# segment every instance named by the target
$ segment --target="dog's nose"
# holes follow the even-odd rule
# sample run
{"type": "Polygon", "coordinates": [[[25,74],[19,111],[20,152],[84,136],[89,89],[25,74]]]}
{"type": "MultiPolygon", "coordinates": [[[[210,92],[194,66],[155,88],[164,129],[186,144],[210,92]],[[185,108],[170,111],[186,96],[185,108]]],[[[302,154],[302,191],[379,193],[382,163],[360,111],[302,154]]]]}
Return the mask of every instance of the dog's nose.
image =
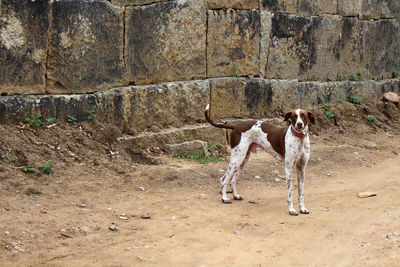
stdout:
{"type": "Polygon", "coordinates": [[[297,123],[296,124],[296,128],[298,129],[302,129],[303,127],[303,123],[299,122],[297,123]]]}

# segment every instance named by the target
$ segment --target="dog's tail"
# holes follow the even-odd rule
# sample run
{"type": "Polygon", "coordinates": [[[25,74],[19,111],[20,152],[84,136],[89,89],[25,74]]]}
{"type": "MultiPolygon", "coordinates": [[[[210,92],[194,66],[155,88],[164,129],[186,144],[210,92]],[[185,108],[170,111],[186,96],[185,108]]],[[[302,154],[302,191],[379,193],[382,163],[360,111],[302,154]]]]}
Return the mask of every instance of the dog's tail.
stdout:
{"type": "Polygon", "coordinates": [[[233,129],[234,129],[234,126],[225,124],[218,124],[211,120],[209,116],[209,105],[208,103],[205,109],[205,117],[206,119],[212,126],[220,128],[233,129]]]}

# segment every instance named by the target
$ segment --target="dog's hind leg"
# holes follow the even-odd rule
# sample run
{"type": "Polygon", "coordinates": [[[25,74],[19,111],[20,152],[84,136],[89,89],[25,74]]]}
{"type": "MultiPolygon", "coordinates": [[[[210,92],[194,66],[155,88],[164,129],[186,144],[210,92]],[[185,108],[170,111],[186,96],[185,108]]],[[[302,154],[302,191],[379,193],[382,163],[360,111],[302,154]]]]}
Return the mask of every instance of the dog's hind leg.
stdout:
{"type": "MultiPolygon", "coordinates": [[[[238,175],[241,167],[246,158],[249,145],[247,142],[241,142],[236,147],[232,149],[230,162],[227,170],[223,177],[220,180],[222,188],[222,202],[226,204],[230,204],[231,202],[227,196],[226,193],[227,186],[230,181],[234,179],[231,179],[237,177],[236,174],[238,175]]],[[[234,196],[237,195],[236,189],[235,185],[236,181],[235,179],[234,185],[231,190],[234,190],[234,196]]],[[[231,185],[232,187],[232,183],[231,181],[231,185]]]]}
{"type": "Polygon", "coordinates": [[[249,159],[250,155],[250,149],[249,149],[245,157],[245,158],[239,168],[234,174],[230,182],[230,184],[233,194],[235,200],[243,200],[243,197],[237,193],[236,184],[237,181],[241,171],[242,170],[249,159]]]}

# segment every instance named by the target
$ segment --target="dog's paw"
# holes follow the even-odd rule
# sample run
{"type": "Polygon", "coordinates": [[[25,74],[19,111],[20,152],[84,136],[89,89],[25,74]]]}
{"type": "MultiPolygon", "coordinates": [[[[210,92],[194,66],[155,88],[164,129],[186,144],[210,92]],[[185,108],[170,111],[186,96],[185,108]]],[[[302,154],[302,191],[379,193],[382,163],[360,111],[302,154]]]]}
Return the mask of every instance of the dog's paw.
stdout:
{"type": "Polygon", "coordinates": [[[240,200],[239,201],[243,200],[243,197],[240,195],[236,195],[238,196],[234,196],[235,201],[236,200],[240,200]]]}
{"type": "Polygon", "coordinates": [[[294,209],[289,209],[289,214],[293,216],[298,216],[298,212],[294,209]]]}
{"type": "Polygon", "coordinates": [[[222,203],[227,204],[231,204],[232,202],[228,199],[222,199],[222,203]]]}
{"type": "Polygon", "coordinates": [[[308,209],[304,208],[300,208],[300,213],[303,214],[309,214],[309,213],[308,209]]]}

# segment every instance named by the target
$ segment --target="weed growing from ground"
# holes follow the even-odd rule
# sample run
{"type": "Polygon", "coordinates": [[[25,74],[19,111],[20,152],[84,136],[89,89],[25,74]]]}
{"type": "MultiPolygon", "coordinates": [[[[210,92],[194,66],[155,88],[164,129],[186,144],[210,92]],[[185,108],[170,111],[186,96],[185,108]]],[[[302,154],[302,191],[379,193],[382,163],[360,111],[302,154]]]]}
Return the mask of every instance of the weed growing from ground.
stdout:
{"type": "Polygon", "coordinates": [[[91,106],[89,110],[87,112],[88,116],[87,117],[88,120],[92,120],[92,121],[97,119],[97,117],[98,109],[96,105],[92,105],[94,106],[91,106]]]}
{"type": "Polygon", "coordinates": [[[196,161],[196,162],[204,164],[214,162],[219,162],[224,161],[224,159],[216,156],[207,157],[200,155],[196,155],[184,154],[180,156],[180,158],[192,160],[190,161],[196,161]]]}
{"type": "Polygon", "coordinates": [[[77,122],[77,118],[76,117],[72,115],[68,115],[67,118],[67,122],[70,123],[76,124],[77,122]]]}
{"type": "Polygon", "coordinates": [[[232,67],[232,74],[231,72],[232,76],[233,77],[240,77],[240,76],[237,72],[239,66],[240,65],[236,64],[232,67]]]}
{"type": "Polygon", "coordinates": [[[19,160],[17,156],[13,156],[11,159],[12,162],[17,162],[19,160]]]}
{"type": "Polygon", "coordinates": [[[32,173],[36,170],[34,168],[30,167],[25,167],[22,169],[24,173],[32,173]]]}
{"type": "Polygon", "coordinates": [[[329,104],[325,104],[322,108],[325,112],[323,113],[325,114],[327,118],[331,119],[336,117],[336,115],[331,111],[329,110],[333,107],[329,104]]]}
{"type": "Polygon", "coordinates": [[[350,81],[360,81],[361,79],[361,77],[362,73],[360,72],[358,73],[356,74],[358,75],[352,76],[351,75],[350,81]]]}
{"type": "Polygon", "coordinates": [[[399,71],[394,71],[392,74],[393,79],[394,78],[397,78],[399,75],[399,71]]]}
{"type": "Polygon", "coordinates": [[[46,117],[47,112],[45,110],[41,110],[41,111],[36,113],[31,117],[26,117],[24,121],[30,128],[34,128],[36,129],[41,127],[45,125],[48,125],[54,123],[55,119],[51,117],[46,117]]]}
{"type": "Polygon", "coordinates": [[[362,98],[358,96],[350,96],[349,98],[349,102],[355,105],[357,109],[359,106],[360,108],[360,106],[362,103],[362,98]]]}
{"type": "Polygon", "coordinates": [[[50,160],[45,164],[40,164],[40,166],[39,166],[42,172],[47,173],[45,174],[50,174],[54,172],[54,169],[52,165],[50,160]]]}
{"type": "Polygon", "coordinates": [[[30,195],[33,194],[38,195],[42,193],[42,191],[32,187],[30,187],[25,191],[26,195],[30,195]]]}

